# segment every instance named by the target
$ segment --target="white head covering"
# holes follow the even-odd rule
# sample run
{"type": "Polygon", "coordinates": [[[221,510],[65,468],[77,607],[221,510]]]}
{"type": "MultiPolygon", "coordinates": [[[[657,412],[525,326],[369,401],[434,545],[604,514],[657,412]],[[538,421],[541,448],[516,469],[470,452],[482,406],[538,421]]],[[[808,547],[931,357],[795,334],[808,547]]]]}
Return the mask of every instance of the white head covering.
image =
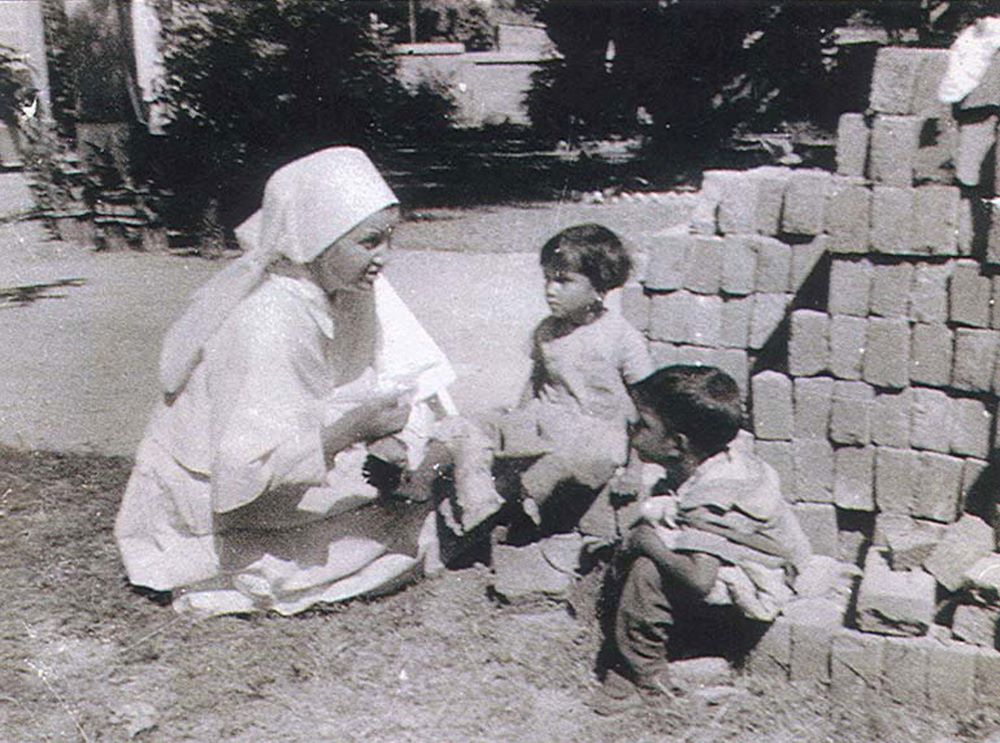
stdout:
{"type": "Polygon", "coordinates": [[[197,291],[186,311],[166,334],[160,358],[160,381],[166,394],[175,394],[184,386],[200,360],[204,346],[237,305],[259,285],[269,264],[281,255],[298,264],[306,264],[317,258],[328,247],[370,216],[399,202],[367,156],[360,150],[348,147],[334,147],[305,156],[278,169],[267,182],[261,208],[236,229],[236,235],[246,254],[221,271],[197,291]]]}

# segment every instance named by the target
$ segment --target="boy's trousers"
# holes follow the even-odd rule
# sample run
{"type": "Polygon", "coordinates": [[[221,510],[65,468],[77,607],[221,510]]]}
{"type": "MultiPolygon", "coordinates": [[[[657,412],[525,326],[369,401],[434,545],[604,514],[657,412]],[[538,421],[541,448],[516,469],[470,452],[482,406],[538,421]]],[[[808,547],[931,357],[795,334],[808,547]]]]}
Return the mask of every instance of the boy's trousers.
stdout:
{"type": "Polygon", "coordinates": [[[624,565],[626,570],[615,615],[614,634],[615,645],[629,675],[638,680],[651,677],[667,665],[669,651],[671,655],[715,655],[738,661],[767,630],[767,624],[747,619],[734,605],[709,605],[693,591],[671,583],[650,557],[638,556],[624,565]]]}

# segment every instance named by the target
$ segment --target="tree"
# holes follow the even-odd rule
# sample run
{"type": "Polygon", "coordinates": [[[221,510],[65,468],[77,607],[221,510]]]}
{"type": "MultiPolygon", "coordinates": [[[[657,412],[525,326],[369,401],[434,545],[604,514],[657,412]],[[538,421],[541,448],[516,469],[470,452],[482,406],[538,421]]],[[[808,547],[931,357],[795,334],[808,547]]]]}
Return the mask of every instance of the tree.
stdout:
{"type": "Polygon", "coordinates": [[[599,2],[542,0],[538,12],[563,57],[563,63],[540,74],[528,101],[532,121],[548,134],[627,132],[636,128],[636,112],[640,106],[652,115],[654,138],[677,150],[718,140],[740,123],[767,128],[786,118],[806,117],[828,126],[838,113],[840,81],[831,37],[835,29],[849,23],[867,23],[885,29],[891,39],[900,40],[902,29],[917,30],[920,43],[948,44],[956,28],[996,2],[947,3],[940,0],[869,0],[863,3],[834,0],[606,0],[599,2]]]}
{"type": "Polygon", "coordinates": [[[171,217],[175,224],[196,219],[208,209],[217,207],[223,224],[234,225],[258,203],[264,178],[278,165],[319,147],[346,142],[372,148],[394,137],[416,137],[447,122],[448,104],[425,91],[417,100],[397,82],[391,47],[392,29],[382,23],[374,11],[384,6],[367,2],[298,0],[174,0],[171,12],[163,17],[166,41],[165,63],[167,72],[165,101],[174,114],[157,156],[149,158],[152,181],[172,193],[171,217]]]}

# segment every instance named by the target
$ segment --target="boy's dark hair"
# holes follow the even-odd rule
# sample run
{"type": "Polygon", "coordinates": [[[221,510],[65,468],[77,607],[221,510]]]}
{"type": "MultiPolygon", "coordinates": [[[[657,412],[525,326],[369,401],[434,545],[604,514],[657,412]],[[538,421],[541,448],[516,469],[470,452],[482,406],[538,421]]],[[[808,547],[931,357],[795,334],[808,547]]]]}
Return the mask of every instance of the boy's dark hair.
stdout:
{"type": "Polygon", "coordinates": [[[677,431],[684,433],[695,447],[706,455],[712,455],[724,449],[740,430],[743,420],[739,389],[732,377],[717,368],[709,366],[674,365],[661,368],[632,386],[629,390],[636,402],[650,408],[662,420],[669,421],[677,431]]]}
{"type": "Polygon", "coordinates": [[[631,270],[632,262],[621,241],[615,233],[604,226],[594,223],[586,223],[562,230],[547,241],[542,248],[540,259],[541,265],[559,270],[576,272],[585,275],[597,291],[602,294],[624,285],[631,270]]]}

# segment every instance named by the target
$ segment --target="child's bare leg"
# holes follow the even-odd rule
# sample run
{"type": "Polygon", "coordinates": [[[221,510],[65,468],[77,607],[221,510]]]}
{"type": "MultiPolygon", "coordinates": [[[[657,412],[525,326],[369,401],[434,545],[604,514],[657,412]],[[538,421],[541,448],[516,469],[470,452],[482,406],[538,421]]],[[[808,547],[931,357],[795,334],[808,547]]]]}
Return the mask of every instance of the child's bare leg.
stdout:
{"type": "Polygon", "coordinates": [[[474,422],[456,416],[441,421],[433,437],[445,445],[454,463],[454,475],[455,497],[459,511],[458,515],[460,529],[467,532],[497,512],[505,501],[498,492],[492,473],[493,453],[496,445],[495,436],[474,422]]]}

